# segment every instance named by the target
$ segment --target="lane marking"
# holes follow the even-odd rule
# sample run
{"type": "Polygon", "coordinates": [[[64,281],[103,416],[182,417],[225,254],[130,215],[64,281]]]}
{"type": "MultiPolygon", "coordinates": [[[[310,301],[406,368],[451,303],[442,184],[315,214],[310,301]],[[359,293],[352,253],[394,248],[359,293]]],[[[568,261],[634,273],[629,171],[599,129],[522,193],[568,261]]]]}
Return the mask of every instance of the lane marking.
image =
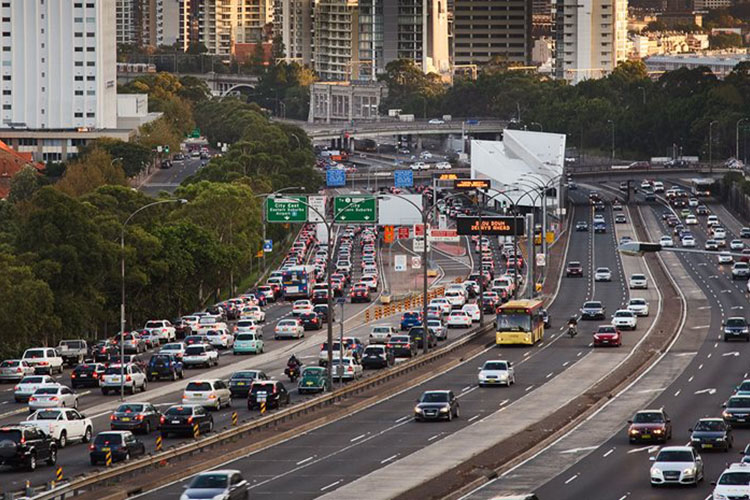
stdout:
{"type": "Polygon", "coordinates": [[[480,415],[478,414],[468,419],[468,422],[471,422],[478,418],[479,418],[480,415]]]}
{"type": "Polygon", "coordinates": [[[311,456],[307,458],[296,463],[296,465],[301,465],[305,463],[314,459],[315,457],[316,456],[311,456]]]}
{"type": "Polygon", "coordinates": [[[442,433],[440,433],[428,438],[428,442],[430,442],[436,439],[442,435],[442,433]]]}
{"type": "Polygon", "coordinates": [[[354,442],[359,440],[367,436],[367,433],[363,434],[362,434],[351,439],[350,442],[354,442]]]}
{"type": "Polygon", "coordinates": [[[320,491],[324,491],[337,485],[341,483],[342,483],[343,480],[339,480],[335,482],[321,488],[320,491]]]}
{"type": "Polygon", "coordinates": [[[565,450],[558,452],[561,454],[572,454],[581,452],[586,451],[590,451],[595,449],[599,447],[597,446],[587,446],[589,447],[584,447],[576,448],[565,450]]]}
{"type": "Polygon", "coordinates": [[[535,385],[532,385],[528,386],[525,390],[525,392],[527,392],[531,390],[534,386],[535,385]]]}
{"type": "Polygon", "coordinates": [[[602,455],[605,458],[612,454],[613,453],[615,449],[613,448],[612,448],[602,455]]]}
{"type": "Polygon", "coordinates": [[[732,356],[736,357],[740,356],[740,353],[737,351],[734,351],[732,352],[723,353],[722,356],[724,357],[732,356]]]}
{"type": "Polygon", "coordinates": [[[396,454],[381,461],[380,464],[384,464],[393,460],[399,456],[399,454],[396,454]]]}
{"type": "Polygon", "coordinates": [[[400,423],[412,417],[409,415],[406,416],[402,417],[396,420],[395,423],[400,423]]]}
{"type": "Polygon", "coordinates": [[[566,485],[570,483],[579,477],[580,474],[578,473],[576,474],[568,479],[569,480],[566,480],[564,484],[566,485]]]}

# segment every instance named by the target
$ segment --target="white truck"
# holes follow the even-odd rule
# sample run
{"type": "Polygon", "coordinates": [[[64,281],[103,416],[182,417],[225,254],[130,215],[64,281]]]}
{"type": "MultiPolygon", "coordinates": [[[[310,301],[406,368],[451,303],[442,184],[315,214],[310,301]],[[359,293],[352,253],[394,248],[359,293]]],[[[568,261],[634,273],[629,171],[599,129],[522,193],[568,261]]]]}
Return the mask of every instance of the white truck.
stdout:
{"type": "Polygon", "coordinates": [[[62,374],[63,370],[63,359],[54,348],[44,347],[40,348],[32,348],[25,351],[22,357],[28,364],[34,368],[36,374],[47,374],[52,375],[55,373],[62,374]]]}
{"type": "Polygon", "coordinates": [[[156,333],[159,338],[161,343],[171,342],[176,340],[176,330],[169,320],[151,320],[146,322],[144,329],[145,330],[156,333]]]}
{"type": "Polygon", "coordinates": [[[399,116],[399,120],[403,122],[414,122],[415,118],[415,114],[400,114],[399,116]]]}
{"type": "Polygon", "coordinates": [[[57,441],[59,447],[62,448],[72,441],[80,441],[85,443],[91,440],[93,433],[93,425],[91,419],[81,414],[77,410],[70,408],[52,408],[38,410],[32,414],[24,421],[19,424],[22,425],[33,426],[40,429],[57,441]]]}
{"type": "Polygon", "coordinates": [[[88,355],[88,346],[86,341],[78,339],[76,340],[61,340],[57,347],[57,351],[63,359],[65,364],[71,366],[75,366],[84,362],[84,361],[88,355]]]}

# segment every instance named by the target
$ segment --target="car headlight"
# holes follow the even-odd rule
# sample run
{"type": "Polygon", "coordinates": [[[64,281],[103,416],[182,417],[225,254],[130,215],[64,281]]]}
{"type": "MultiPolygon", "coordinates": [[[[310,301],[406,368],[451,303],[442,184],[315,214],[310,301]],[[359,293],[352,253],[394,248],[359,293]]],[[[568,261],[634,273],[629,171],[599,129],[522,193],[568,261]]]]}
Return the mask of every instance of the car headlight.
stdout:
{"type": "Polygon", "coordinates": [[[654,432],[654,434],[660,434],[664,431],[661,429],[656,429],[652,432],[654,432]]]}
{"type": "Polygon", "coordinates": [[[719,437],[715,439],[718,441],[724,441],[724,437],[719,437]]]}
{"type": "Polygon", "coordinates": [[[414,409],[414,412],[417,413],[422,413],[422,409],[420,407],[416,406],[414,409]]]}
{"type": "Polygon", "coordinates": [[[695,474],[696,472],[696,468],[694,467],[690,467],[683,470],[683,475],[688,476],[696,475],[695,474]]]}
{"type": "Polygon", "coordinates": [[[731,418],[732,415],[729,413],[725,411],[723,412],[722,413],[722,417],[726,419],[731,418]]]}
{"type": "Polygon", "coordinates": [[[662,476],[662,472],[659,468],[653,467],[652,467],[650,472],[652,477],[660,477],[662,476]]]}
{"type": "Polygon", "coordinates": [[[439,411],[441,412],[439,413],[447,413],[449,411],[449,407],[445,406],[443,407],[441,407],[439,411]]]}
{"type": "Polygon", "coordinates": [[[700,442],[700,439],[698,438],[691,438],[691,441],[694,442],[700,442]]]}
{"type": "Polygon", "coordinates": [[[639,431],[636,429],[632,429],[628,432],[632,435],[636,435],[639,434],[639,431]]]}

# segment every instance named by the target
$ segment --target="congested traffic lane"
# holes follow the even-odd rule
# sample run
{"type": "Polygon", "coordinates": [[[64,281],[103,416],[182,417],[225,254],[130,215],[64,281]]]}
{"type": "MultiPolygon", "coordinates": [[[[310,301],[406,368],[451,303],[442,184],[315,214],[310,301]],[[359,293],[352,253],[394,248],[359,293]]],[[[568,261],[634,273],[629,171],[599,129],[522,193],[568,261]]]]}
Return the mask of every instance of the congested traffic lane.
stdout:
{"type": "MultiPolygon", "coordinates": [[[[372,407],[304,435],[226,465],[241,470],[251,483],[251,494],[267,494],[311,498],[343,486],[355,479],[424,447],[462,428],[525,395],[544,384],[587,351],[590,338],[561,339],[559,331],[554,327],[546,341],[532,348],[489,349],[448,372],[391,397],[372,407]],[[461,418],[452,422],[416,424],[412,418],[413,403],[423,391],[432,389],[450,389],[459,397],[461,418]],[[477,367],[487,360],[500,358],[511,360],[515,363],[517,384],[507,388],[476,388],[477,367]]],[[[558,299],[550,308],[555,326],[560,324],[557,314],[564,316],[579,307],[586,294],[578,279],[563,279],[558,299]]],[[[586,255],[591,248],[591,233],[575,233],[571,235],[569,252],[586,255]]],[[[180,484],[175,484],[144,496],[151,498],[165,494],[172,495],[180,491],[180,484]]],[[[603,300],[620,303],[620,293],[618,289],[616,293],[602,292],[603,300]]],[[[614,253],[613,238],[603,238],[602,247],[614,253]]],[[[588,214],[588,207],[578,207],[575,216],[588,214]]]]}
{"type": "MultiPolygon", "coordinates": [[[[719,267],[715,255],[677,254],[695,283],[704,291],[711,308],[711,316],[709,332],[697,351],[685,351],[685,355],[696,355],[684,372],[667,387],[654,394],[659,394],[648,407],[666,409],[672,420],[673,438],[667,445],[687,445],[691,439],[689,431],[700,417],[721,417],[721,405],[729,396],[736,385],[748,376],[745,358],[750,353],[744,343],[726,343],[721,340],[720,329],[722,320],[730,316],[743,315],[748,302],[735,285],[743,286],[744,282],[733,283],[719,267]]],[[[734,429],[735,449],[726,454],[701,451],[705,466],[705,479],[697,489],[675,488],[652,488],[649,483],[650,456],[654,456],[660,445],[651,446],[647,444],[632,446],[628,444],[627,429],[624,425],[618,432],[574,467],[558,476],[537,491],[542,499],[551,494],[560,499],[574,499],[593,494],[596,498],[611,499],[627,498],[648,499],[678,498],[683,499],[706,499],[712,489],[709,483],[716,480],[727,464],[740,460],[735,451],[740,450],[750,441],[750,433],[744,429],[734,429]]],[[[699,247],[705,243],[705,217],[701,217],[699,226],[692,226],[699,247]]],[[[726,212],[721,218],[727,229],[736,234],[740,223],[732,220],[726,212]]],[[[670,229],[661,222],[662,205],[653,209],[664,234],[671,234],[670,229]]],[[[705,325],[686,324],[687,329],[701,328],[705,325]]],[[[711,206],[712,210],[722,212],[717,206],[711,206]]]]}

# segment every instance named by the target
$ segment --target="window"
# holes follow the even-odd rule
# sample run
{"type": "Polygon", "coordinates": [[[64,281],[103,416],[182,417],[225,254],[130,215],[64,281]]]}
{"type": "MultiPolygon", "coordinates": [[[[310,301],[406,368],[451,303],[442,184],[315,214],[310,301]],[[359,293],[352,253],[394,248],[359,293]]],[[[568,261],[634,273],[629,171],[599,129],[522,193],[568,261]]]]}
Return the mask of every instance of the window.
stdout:
{"type": "Polygon", "coordinates": [[[83,91],[81,90],[76,90],[75,93],[76,96],[81,96],[83,95],[83,91]]]}
{"type": "Polygon", "coordinates": [[[74,117],[77,118],[83,118],[83,113],[81,112],[76,112],[75,114],[74,112],[74,117]]]}
{"type": "Polygon", "coordinates": [[[81,38],[83,37],[83,33],[81,32],[75,32],[74,35],[75,38],[81,38]]]}
{"type": "Polygon", "coordinates": [[[87,52],[93,52],[97,49],[96,48],[92,46],[93,47],[87,47],[87,52]]]}
{"type": "Polygon", "coordinates": [[[3,95],[11,95],[11,90],[6,90],[8,89],[4,90],[3,91],[3,95]]]}
{"type": "Polygon", "coordinates": [[[83,52],[83,47],[75,47],[74,50],[76,52],[83,52]]]}
{"type": "Polygon", "coordinates": [[[76,67],[80,67],[83,66],[83,62],[81,61],[75,61],[75,63],[74,63],[76,67]]]}
{"type": "Polygon", "coordinates": [[[95,96],[96,94],[95,90],[87,90],[87,93],[85,93],[89,96],[95,96]]]}
{"type": "Polygon", "coordinates": [[[89,67],[91,67],[95,66],[95,61],[89,61],[85,64],[89,67]]]}
{"type": "Polygon", "coordinates": [[[87,118],[95,118],[95,113],[93,112],[87,112],[86,115],[87,118]]]}
{"type": "Polygon", "coordinates": [[[74,77],[74,80],[77,81],[83,81],[83,76],[79,75],[78,75],[74,77]]]}
{"type": "Polygon", "coordinates": [[[87,81],[94,81],[96,80],[96,76],[94,75],[90,75],[88,76],[87,77],[87,81]]]}

